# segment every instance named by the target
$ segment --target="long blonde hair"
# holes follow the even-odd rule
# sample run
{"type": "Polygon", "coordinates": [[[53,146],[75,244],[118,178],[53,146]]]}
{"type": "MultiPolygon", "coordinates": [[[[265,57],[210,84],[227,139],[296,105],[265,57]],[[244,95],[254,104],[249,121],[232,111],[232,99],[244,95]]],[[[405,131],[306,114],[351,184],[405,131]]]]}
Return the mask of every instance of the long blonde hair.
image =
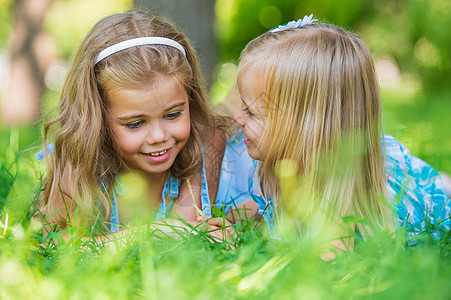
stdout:
{"type": "Polygon", "coordinates": [[[186,89],[189,99],[191,126],[190,136],[171,169],[172,174],[180,178],[188,178],[202,165],[202,150],[201,137],[208,128],[213,128],[215,118],[210,111],[196,55],[187,38],[172,25],[163,19],[146,12],[130,11],[125,13],[108,16],[96,23],[78,49],[64,85],[58,109],[58,116],[45,125],[45,145],[54,135],[55,151],[47,159],[49,165],[43,194],[41,198],[40,209],[49,222],[59,224],[66,222],[67,214],[73,214],[76,207],[84,216],[92,217],[99,213],[106,219],[110,213],[109,193],[115,182],[116,176],[126,168],[121,158],[114,148],[114,142],[106,119],[108,112],[108,88],[113,87],[142,88],[147,87],[162,74],[175,76],[186,89]],[[181,44],[186,52],[186,57],[177,49],[163,45],[148,45],[130,48],[107,57],[95,65],[94,61],[100,51],[121,41],[144,36],[154,36],[170,38],[181,44]],[[69,180],[63,189],[65,204],[55,200],[60,192],[59,183],[63,176],[69,180]],[[66,205],[69,211],[65,211],[66,205]]]}
{"type": "MultiPolygon", "coordinates": [[[[266,122],[262,140],[267,154],[260,165],[259,174],[262,192],[276,198],[281,195],[281,185],[276,168],[284,159],[294,163],[300,183],[315,190],[308,195],[315,197],[314,207],[319,208],[324,207],[338,219],[344,216],[351,215],[362,217],[380,227],[391,228],[392,221],[390,209],[385,203],[386,183],[383,152],[381,142],[382,127],[381,122],[381,106],[376,76],[370,52],[364,42],[356,35],[336,26],[325,24],[314,24],[299,28],[273,33],[266,33],[251,41],[242,52],[238,74],[251,67],[259,70],[255,78],[264,78],[264,96],[262,101],[265,108],[266,122]]],[[[361,231],[365,231],[362,225],[358,225],[361,231]]]]}

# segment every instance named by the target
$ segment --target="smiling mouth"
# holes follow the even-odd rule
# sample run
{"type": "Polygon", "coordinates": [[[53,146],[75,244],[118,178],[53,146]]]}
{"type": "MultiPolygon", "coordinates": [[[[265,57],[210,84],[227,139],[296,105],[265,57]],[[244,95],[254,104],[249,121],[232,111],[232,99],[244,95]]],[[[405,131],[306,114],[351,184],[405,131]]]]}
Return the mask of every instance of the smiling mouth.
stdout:
{"type": "Polygon", "coordinates": [[[158,156],[160,156],[168,152],[170,150],[168,149],[158,152],[155,152],[147,153],[147,155],[155,157],[158,156]]]}

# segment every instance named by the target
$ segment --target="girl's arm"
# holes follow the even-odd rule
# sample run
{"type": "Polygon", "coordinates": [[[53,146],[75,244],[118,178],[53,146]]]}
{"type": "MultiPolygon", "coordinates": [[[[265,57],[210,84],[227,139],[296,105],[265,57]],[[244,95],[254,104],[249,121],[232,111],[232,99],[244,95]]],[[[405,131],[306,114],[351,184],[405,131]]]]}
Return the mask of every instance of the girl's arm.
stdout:
{"type": "Polygon", "coordinates": [[[230,222],[234,224],[245,221],[244,222],[256,220],[256,221],[261,219],[261,217],[258,213],[258,206],[254,200],[250,199],[238,205],[234,208],[229,211],[226,215],[226,219],[230,222]]]}

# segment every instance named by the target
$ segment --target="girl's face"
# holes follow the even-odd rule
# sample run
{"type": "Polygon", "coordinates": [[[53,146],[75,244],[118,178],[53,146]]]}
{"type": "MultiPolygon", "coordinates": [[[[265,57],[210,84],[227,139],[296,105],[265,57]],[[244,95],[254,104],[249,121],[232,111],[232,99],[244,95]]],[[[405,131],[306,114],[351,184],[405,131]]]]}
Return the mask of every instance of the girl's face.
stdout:
{"type": "Polygon", "coordinates": [[[116,149],[129,168],[142,171],[149,175],[161,176],[171,168],[177,156],[188,140],[191,129],[188,96],[184,88],[175,77],[167,76],[161,76],[154,84],[152,89],[110,89],[108,95],[110,113],[108,120],[115,142],[116,149]]]}
{"type": "Polygon", "coordinates": [[[234,118],[236,122],[240,125],[245,136],[245,141],[249,155],[254,159],[259,160],[263,160],[266,155],[265,143],[262,138],[266,123],[266,118],[264,112],[263,100],[264,94],[264,84],[254,67],[250,67],[241,71],[238,77],[237,84],[242,103],[240,110],[235,113],[234,118]]]}

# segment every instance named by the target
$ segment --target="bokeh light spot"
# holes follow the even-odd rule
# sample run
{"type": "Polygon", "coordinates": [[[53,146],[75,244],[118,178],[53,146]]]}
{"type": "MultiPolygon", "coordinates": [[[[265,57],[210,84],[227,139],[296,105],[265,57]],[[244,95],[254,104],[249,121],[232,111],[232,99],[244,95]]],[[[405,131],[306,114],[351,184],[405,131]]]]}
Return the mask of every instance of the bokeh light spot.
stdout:
{"type": "Polygon", "coordinates": [[[259,13],[259,21],[262,26],[266,28],[270,28],[275,27],[279,25],[281,21],[281,12],[279,8],[275,6],[270,5],[262,8],[259,13]]]}

